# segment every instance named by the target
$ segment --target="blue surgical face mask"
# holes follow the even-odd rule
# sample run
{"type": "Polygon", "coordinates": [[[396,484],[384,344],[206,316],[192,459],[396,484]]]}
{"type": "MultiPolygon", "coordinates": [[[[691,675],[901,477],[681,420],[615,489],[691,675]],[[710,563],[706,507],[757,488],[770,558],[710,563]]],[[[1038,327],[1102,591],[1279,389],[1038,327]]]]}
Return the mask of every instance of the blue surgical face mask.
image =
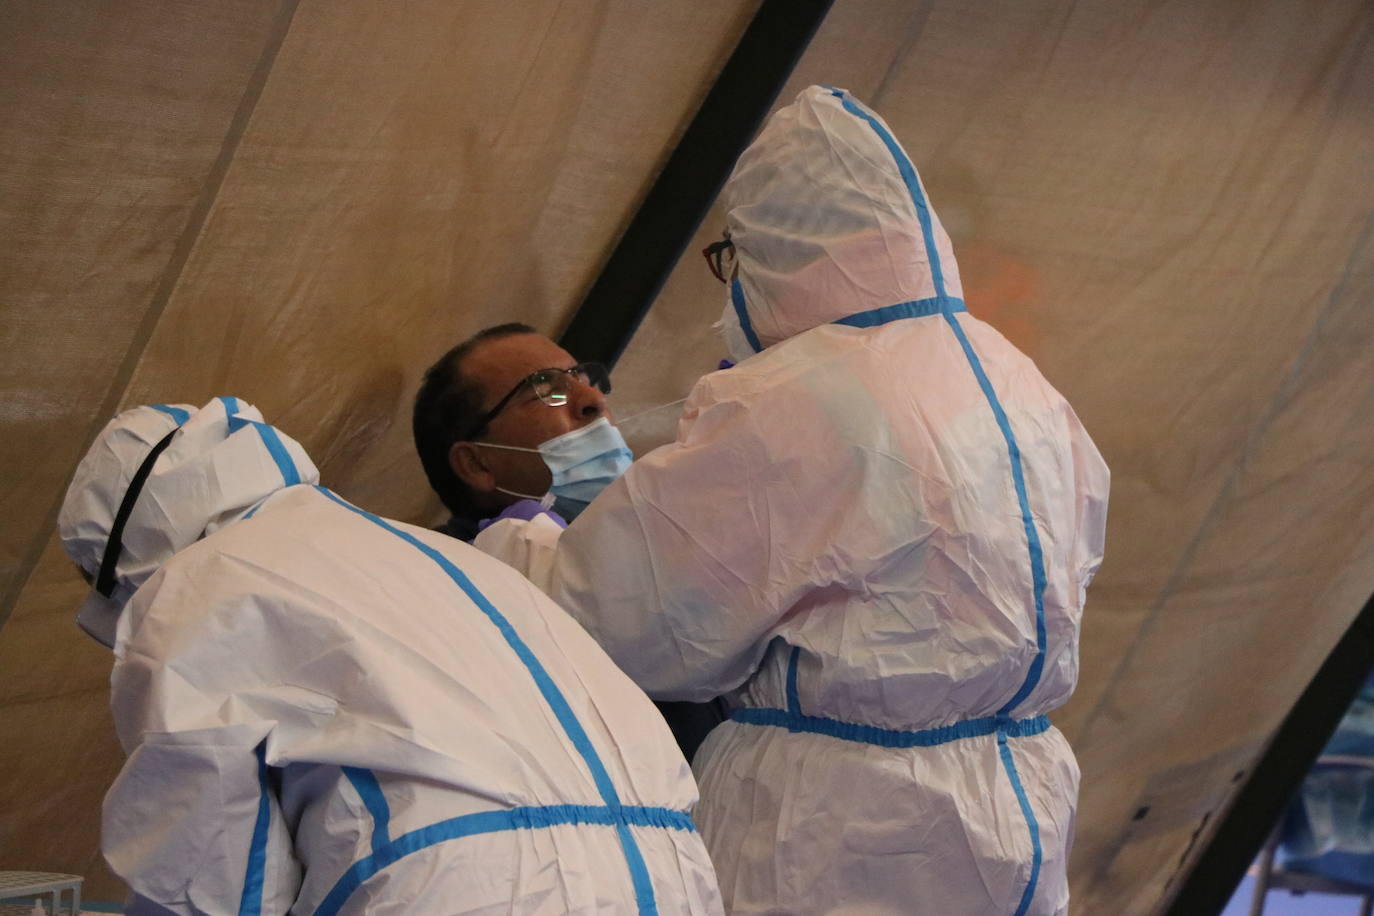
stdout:
{"type": "Polygon", "coordinates": [[[552,481],[549,493],[542,497],[496,488],[500,492],[523,498],[538,499],[547,509],[551,497],[552,509],[570,522],[608,485],[624,474],[633,460],[633,456],[618,429],[603,417],[590,424],[541,443],[537,449],[491,443],[473,443],[480,446],[540,453],[551,473],[552,481]]]}

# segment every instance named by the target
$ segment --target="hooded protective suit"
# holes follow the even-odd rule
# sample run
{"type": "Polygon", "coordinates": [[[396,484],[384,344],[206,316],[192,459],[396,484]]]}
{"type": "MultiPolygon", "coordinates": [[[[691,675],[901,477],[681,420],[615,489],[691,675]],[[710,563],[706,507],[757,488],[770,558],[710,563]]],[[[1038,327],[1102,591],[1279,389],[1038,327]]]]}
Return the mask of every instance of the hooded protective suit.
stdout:
{"type": "Polygon", "coordinates": [[[711,865],[688,815],[697,795],[685,762],[651,705],[572,619],[512,571],[455,539],[370,515],[315,484],[318,474],[301,447],[234,398],[221,398],[203,407],[143,407],[124,413],[109,424],[76,471],[59,522],[69,556],[94,576],[128,485],[154,445],[176,428],[131,507],[111,599],[96,598],[84,612],[88,630],[116,627],[112,710],[128,760],[105,800],[102,844],[107,860],[137,895],[132,913],[721,913],[711,865]]]}
{"type": "Polygon", "coordinates": [[[713,731],[694,760],[703,797],[697,814],[731,913],[1055,914],[1067,911],[1066,865],[1079,773],[1068,743],[1045,717],[1074,690],[1083,593],[1102,557],[1108,471],[1069,405],[1001,334],[967,314],[951,246],[906,155],[881,120],[842,91],[813,86],[776,114],[740,160],[725,190],[737,264],[726,312],[727,337],[747,360],[701,379],[688,400],[675,442],[644,456],[561,534],[550,523],[499,522],[475,543],[530,572],[652,697],[701,700],[731,690],[732,719],[713,731]]]}

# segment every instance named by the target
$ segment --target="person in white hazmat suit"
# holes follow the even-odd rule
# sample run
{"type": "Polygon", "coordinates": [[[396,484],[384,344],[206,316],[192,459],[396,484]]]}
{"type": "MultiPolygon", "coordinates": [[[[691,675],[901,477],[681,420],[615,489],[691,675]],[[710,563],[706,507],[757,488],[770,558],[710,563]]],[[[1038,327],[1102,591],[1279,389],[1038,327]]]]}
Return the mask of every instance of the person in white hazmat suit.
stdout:
{"type": "Polygon", "coordinates": [[[1020,351],[966,311],[953,250],[911,163],[882,120],[844,91],[814,86],[774,115],[740,159],[726,187],[728,240],[706,250],[728,291],[722,327],[738,365],[703,377],[688,399],[675,441],[638,460],[563,532],[543,519],[498,521],[477,537],[475,545],[522,568],[585,625],[623,669],[654,698],[699,700],[729,691],[732,717],[712,732],[693,762],[703,797],[697,816],[731,913],[1062,914],[1068,909],[1066,865],[1080,776],[1070,746],[1045,717],[1074,690],[1083,595],[1102,558],[1109,471],[1073,411],[1020,351]]]}
{"type": "Polygon", "coordinates": [[[104,801],[102,843],[106,859],[135,895],[128,912],[193,914],[722,913],[712,867],[689,815],[697,796],[688,767],[650,704],[572,619],[511,569],[451,538],[372,515],[317,485],[317,471],[301,446],[236,398],[219,398],[200,408],[158,405],[127,410],[107,425],[76,471],[59,518],[66,552],[97,585],[78,618],[87,631],[115,649],[111,709],[128,759],[104,801]]]}

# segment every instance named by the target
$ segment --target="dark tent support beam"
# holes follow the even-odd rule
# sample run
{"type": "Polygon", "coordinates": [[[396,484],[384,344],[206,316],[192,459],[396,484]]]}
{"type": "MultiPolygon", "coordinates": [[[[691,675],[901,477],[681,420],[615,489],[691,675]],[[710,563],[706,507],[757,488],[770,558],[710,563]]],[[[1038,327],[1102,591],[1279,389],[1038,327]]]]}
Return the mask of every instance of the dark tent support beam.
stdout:
{"type": "Polygon", "coordinates": [[[1221,913],[1282,814],[1284,809],[1334,731],[1374,666],[1374,597],[1371,597],[1291,710],[1186,879],[1168,911],[1168,916],[1202,916],[1221,913]]]}
{"type": "Polygon", "coordinates": [[[579,359],[615,364],[718,194],[736,159],[753,137],[829,9],[833,0],[763,0],[732,54],[561,338],[560,344],[579,359]]]}

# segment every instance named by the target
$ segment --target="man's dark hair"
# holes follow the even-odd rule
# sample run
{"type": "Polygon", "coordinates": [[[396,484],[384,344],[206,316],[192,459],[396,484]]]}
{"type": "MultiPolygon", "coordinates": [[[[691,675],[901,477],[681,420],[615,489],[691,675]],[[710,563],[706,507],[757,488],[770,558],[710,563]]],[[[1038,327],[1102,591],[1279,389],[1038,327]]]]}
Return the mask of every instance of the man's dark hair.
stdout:
{"type": "Polygon", "coordinates": [[[471,489],[452,471],[448,458],[451,447],[482,414],[481,387],[476,381],[463,375],[462,362],[475,346],[486,341],[522,334],[536,334],[535,329],[523,323],[511,322],[484,329],[451,349],[428,369],[415,400],[412,425],[416,448],[430,484],[450,512],[458,519],[475,519],[479,512],[471,489]]]}

